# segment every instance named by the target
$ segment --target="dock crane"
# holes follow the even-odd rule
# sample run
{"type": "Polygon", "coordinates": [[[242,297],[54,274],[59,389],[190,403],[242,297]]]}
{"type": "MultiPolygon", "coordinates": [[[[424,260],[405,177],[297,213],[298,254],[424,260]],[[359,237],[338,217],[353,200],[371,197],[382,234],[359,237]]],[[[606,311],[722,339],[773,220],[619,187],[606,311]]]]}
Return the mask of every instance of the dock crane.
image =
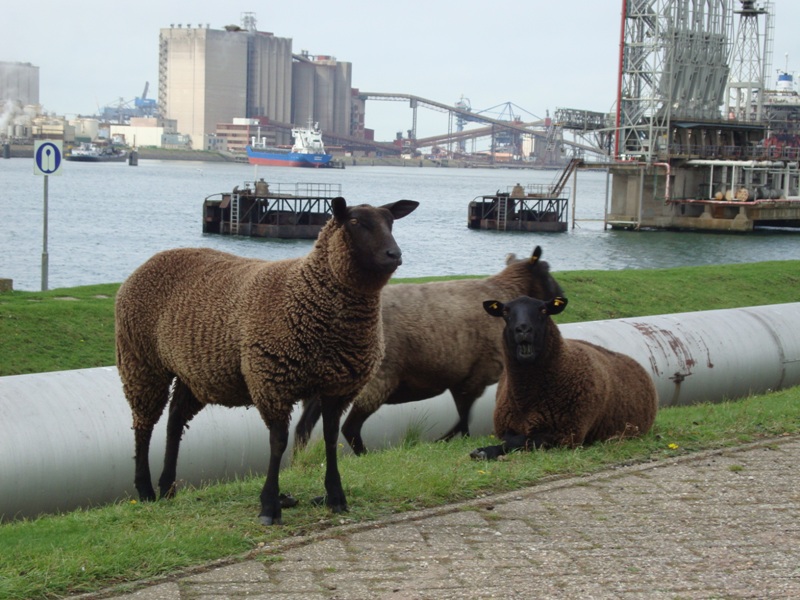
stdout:
{"type": "Polygon", "coordinates": [[[157,106],[155,99],[148,99],[147,95],[149,88],[149,81],[146,81],[141,97],[135,98],[134,105],[143,116],[151,116],[155,113],[157,106]]]}

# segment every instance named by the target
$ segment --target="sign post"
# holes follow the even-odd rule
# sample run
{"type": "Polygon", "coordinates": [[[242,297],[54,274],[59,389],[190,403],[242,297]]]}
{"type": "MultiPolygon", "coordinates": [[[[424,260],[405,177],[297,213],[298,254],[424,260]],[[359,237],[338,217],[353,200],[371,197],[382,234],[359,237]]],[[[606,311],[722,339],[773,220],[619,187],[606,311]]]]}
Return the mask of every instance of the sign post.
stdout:
{"type": "Polygon", "coordinates": [[[34,174],[44,176],[43,197],[43,240],[41,284],[42,291],[46,291],[48,287],[48,272],[49,268],[48,241],[48,175],[60,175],[60,168],[63,155],[61,141],[55,141],[43,140],[35,142],[34,151],[34,174]]]}

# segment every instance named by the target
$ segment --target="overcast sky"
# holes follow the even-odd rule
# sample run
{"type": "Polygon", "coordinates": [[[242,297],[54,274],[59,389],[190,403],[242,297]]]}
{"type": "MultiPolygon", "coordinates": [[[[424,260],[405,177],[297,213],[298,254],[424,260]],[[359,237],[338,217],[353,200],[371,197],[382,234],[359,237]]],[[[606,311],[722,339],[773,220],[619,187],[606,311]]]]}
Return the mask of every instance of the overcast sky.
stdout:
{"type": "MultiPolygon", "coordinates": [[[[621,0],[441,0],[432,2],[363,0],[276,2],[185,0],[118,2],[91,0],[72,2],[43,0],[33,5],[21,2],[5,3],[0,31],[0,61],[30,62],[40,68],[40,100],[46,111],[69,116],[95,113],[103,106],[140,97],[146,81],[150,82],[149,98],[157,98],[159,29],[178,23],[222,28],[228,24],[240,24],[243,12],[255,12],[258,30],[293,39],[292,52],[335,56],[338,60],[352,63],[352,85],[362,91],[412,94],[451,105],[464,96],[475,111],[489,110],[488,115],[508,119],[508,102],[514,114],[528,121],[561,107],[611,111],[616,96],[621,0]]],[[[776,15],[773,70],[784,67],[787,52],[790,71],[800,71],[800,0],[773,0],[776,15]]],[[[412,112],[404,102],[367,102],[366,126],[376,130],[376,139],[387,140],[412,126],[412,112]]],[[[447,132],[447,114],[420,108],[418,112],[418,137],[447,132]]]]}

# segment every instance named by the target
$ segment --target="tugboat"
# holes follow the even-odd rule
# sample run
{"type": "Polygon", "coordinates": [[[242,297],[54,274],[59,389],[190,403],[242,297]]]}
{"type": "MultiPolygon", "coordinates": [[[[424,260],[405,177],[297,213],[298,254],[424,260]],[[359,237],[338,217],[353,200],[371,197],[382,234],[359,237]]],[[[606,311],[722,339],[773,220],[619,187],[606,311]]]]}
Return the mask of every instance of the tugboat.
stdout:
{"type": "Polygon", "coordinates": [[[253,138],[251,144],[246,147],[249,164],[269,166],[312,167],[329,167],[333,156],[325,152],[320,129],[317,122],[312,125],[306,128],[295,128],[291,130],[294,142],[292,149],[266,146],[262,139],[253,138]]]}
{"type": "Polygon", "coordinates": [[[72,149],[71,152],[64,155],[64,159],[69,161],[86,162],[122,162],[126,160],[127,156],[127,152],[113,146],[101,147],[93,143],[83,142],[77,147],[72,149]]]}

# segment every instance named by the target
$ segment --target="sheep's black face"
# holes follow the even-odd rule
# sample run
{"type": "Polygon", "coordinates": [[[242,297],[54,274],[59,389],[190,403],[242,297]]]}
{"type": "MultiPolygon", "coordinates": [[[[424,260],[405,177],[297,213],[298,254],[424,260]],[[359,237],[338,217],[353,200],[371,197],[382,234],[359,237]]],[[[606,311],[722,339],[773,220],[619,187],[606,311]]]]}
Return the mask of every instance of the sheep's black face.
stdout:
{"type": "Polygon", "coordinates": [[[505,304],[498,301],[485,301],[483,305],[486,312],[493,316],[502,317],[505,321],[503,336],[508,357],[519,363],[533,363],[545,348],[547,329],[550,315],[560,313],[566,306],[567,302],[566,298],[557,297],[547,302],[526,296],[522,296],[505,304]]]}
{"type": "Polygon", "coordinates": [[[534,361],[544,348],[545,333],[549,316],[544,302],[525,296],[505,304],[504,317],[506,324],[504,332],[505,343],[511,357],[515,358],[518,363],[529,363],[534,361]]]}

